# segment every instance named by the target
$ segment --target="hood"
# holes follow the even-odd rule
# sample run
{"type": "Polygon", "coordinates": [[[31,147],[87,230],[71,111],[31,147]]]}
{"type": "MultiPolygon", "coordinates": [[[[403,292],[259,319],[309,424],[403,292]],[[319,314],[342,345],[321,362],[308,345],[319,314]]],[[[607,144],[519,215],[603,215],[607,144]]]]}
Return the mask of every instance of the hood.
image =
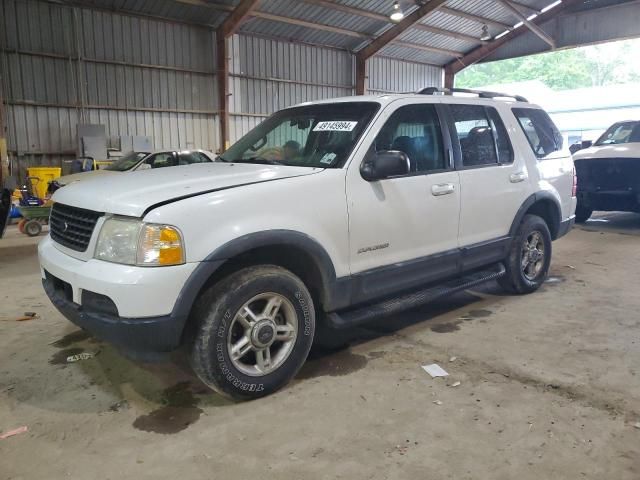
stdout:
{"type": "Polygon", "coordinates": [[[131,172],[126,174],[91,178],[85,181],[73,183],[56,191],[52,198],[56,202],[96,211],[136,217],[142,217],[146,210],[155,205],[218,190],[316,173],[323,170],[318,168],[224,163],[204,163],[191,165],[181,168],[164,168],[131,172]]]}
{"type": "Polygon", "coordinates": [[[584,159],[596,159],[619,158],[640,158],[640,142],[635,142],[633,143],[629,143],[613,145],[594,146],[580,150],[573,155],[574,161],[584,159]]]}
{"type": "Polygon", "coordinates": [[[121,173],[122,172],[107,170],[95,170],[93,171],[83,172],[62,176],[54,180],[61,186],[65,186],[78,181],[84,181],[92,178],[121,173]]]}

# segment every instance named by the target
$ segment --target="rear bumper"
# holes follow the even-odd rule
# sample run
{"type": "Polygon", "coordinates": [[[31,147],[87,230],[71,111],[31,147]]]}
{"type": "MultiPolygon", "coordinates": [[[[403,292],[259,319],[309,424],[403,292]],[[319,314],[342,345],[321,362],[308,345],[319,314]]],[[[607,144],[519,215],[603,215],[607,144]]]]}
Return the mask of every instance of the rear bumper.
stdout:
{"type": "Polygon", "coordinates": [[[560,238],[567,234],[573,227],[575,223],[575,215],[574,215],[569,218],[561,222],[558,229],[558,233],[556,237],[556,239],[560,238]]]}

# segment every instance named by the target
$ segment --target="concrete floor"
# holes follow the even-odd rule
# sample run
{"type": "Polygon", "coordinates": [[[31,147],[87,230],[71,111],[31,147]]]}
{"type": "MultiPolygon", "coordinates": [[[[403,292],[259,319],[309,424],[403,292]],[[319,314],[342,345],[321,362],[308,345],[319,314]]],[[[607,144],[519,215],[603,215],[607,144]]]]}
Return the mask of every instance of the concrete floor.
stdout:
{"type": "Polygon", "coordinates": [[[83,334],[54,310],[41,290],[34,242],[11,230],[0,246],[0,431],[27,424],[29,432],[0,441],[0,479],[137,479],[141,478],[408,479],[640,479],[640,420],[640,254],[640,215],[604,213],[556,243],[550,281],[539,292],[525,297],[505,296],[493,285],[378,322],[349,333],[349,347],[336,352],[316,351],[293,383],[279,393],[255,402],[231,403],[211,393],[181,365],[140,366],[120,357],[112,348],[83,334]],[[419,366],[436,361],[451,374],[447,379],[431,379],[419,366]],[[66,365],[68,354],[99,351],[96,358],[66,365]],[[25,311],[37,311],[41,318],[25,322],[11,321],[25,311]]]}

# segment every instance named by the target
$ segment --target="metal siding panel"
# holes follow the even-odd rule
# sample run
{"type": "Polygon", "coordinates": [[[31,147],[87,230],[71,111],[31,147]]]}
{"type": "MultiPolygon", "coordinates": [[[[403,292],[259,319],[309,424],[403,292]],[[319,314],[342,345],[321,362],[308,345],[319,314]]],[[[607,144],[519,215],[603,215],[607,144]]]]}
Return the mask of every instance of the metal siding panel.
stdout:
{"type": "Polygon", "coordinates": [[[415,91],[428,86],[443,86],[443,69],[439,67],[415,63],[407,62],[381,57],[372,57],[368,63],[368,91],[371,93],[380,93],[403,92],[415,91]]]}

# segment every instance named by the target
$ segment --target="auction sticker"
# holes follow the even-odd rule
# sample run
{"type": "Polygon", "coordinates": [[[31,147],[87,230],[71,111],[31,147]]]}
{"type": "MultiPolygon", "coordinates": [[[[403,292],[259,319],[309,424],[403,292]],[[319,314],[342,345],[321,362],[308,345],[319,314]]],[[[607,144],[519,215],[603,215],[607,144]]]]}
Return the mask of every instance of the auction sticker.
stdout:
{"type": "Polygon", "coordinates": [[[325,122],[320,122],[314,127],[313,131],[352,131],[356,126],[358,122],[356,121],[323,121],[325,122]]]}

